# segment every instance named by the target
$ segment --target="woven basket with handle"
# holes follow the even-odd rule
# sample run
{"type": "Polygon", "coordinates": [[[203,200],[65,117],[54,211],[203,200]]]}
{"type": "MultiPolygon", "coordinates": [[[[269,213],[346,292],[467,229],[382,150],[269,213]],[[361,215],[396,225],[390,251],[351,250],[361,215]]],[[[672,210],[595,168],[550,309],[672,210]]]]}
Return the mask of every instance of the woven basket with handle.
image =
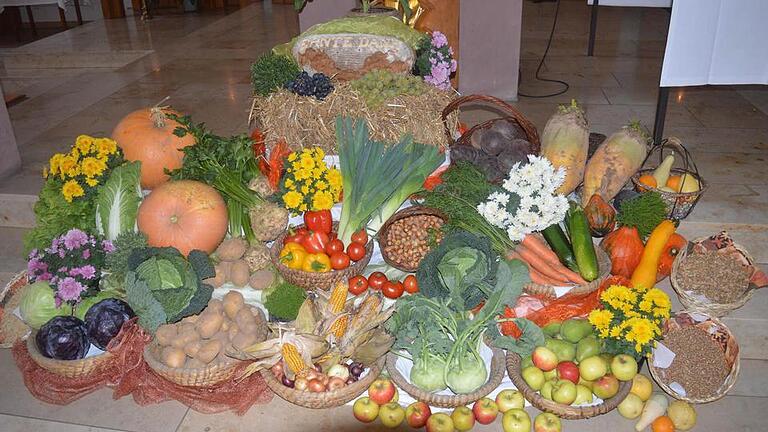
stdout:
{"type": "Polygon", "coordinates": [[[75,360],[58,360],[45,357],[39,350],[36,343],[36,337],[37,332],[32,332],[26,342],[28,351],[30,356],[36,364],[50,372],[68,378],[82,378],[105,367],[114,356],[108,352],[98,355],[75,360]]]}
{"type": "Polygon", "coordinates": [[[514,385],[533,406],[540,410],[554,414],[563,419],[572,420],[585,419],[605,414],[616,408],[627,396],[631,391],[632,381],[621,382],[617,394],[597,405],[585,406],[573,406],[560,404],[546,399],[537,391],[533,389],[526,383],[521,374],[521,366],[522,360],[519,354],[508,352],[506,358],[507,371],[510,378],[514,385]]]}
{"type": "Polygon", "coordinates": [[[475,391],[467,394],[443,395],[425,391],[414,385],[397,370],[396,364],[399,356],[390,352],[387,356],[387,370],[393,382],[401,389],[414,398],[431,406],[445,408],[452,408],[469,405],[487,395],[498,387],[503,379],[504,375],[504,352],[498,348],[490,347],[493,353],[490,369],[489,377],[486,383],[475,391]]]}
{"type": "Polygon", "coordinates": [[[388,234],[393,223],[410,217],[427,215],[439,217],[445,221],[445,216],[438,210],[432,208],[421,206],[413,206],[398,211],[386,221],[379,231],[377,238],[379,243],[383,260],[391,266],[406,272],[413,272],[417,270],[418,264],[414,266],[409,263],[404,263],[399,260],[397,256],[394,256],[387,252],[389,244],[388,234]]]}
{"type": "Polygon", "coordinates": [[[335,407],[343,405],[359,396],[368,389],[371,383],[377,379],[384,366],[385,359],[382,355],[369,369],[367,374],[357,381],[334,391],[316,392],[298,390],[283,385],[274,375],[269,369],[262,370],[261,373],[268,387],[276,394],[285,400],[293,404],[312,409],[322,409],[335,407]]]}

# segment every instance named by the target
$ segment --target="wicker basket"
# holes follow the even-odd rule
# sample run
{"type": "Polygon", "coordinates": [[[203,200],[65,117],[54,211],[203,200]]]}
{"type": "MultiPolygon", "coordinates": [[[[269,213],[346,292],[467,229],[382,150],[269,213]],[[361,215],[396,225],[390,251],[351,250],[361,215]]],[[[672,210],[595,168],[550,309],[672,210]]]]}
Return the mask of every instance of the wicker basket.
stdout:
{"type": "Polygon", "coordinates": [[[455,141],[454,145],[471,145],[470,140],[473,133],[482,129],[488,129],[496,122],[500,120],[506,120],[516,122],[523,130],[526,133],[528,141],[533,145],[534,153],[539,154],[541,145],[540,139],[535,125],[530,121],[519,111],[509,104],[495,97],[486,95],[467,95],[455,99],[444,108],[442,115],[443,123],[450,142],[454,142],[451,126],[448,120],[451,114],[462,106],[480,102],[484,103],[502,112],[504,116],[488,120],[473,126],[464,133],[455,141]]]}
{"type": "Polygon", "coordinates": [[[145,347],[143,355],[144,359],[152,370],[160,376],[169,381],[182,386],[193,387],[205,387],[212,386],[226,380],[234,379],[238,368],[243,361],[227,357],[227,361],[214,363],[203,368],[172,368],[165,365],[159,360],[161,348],[155,341],[145,347]]]}
{"type": "MultiPolygon", "coordinates": [[[[750,287],[737,301],[730,303],[718,303],[712,302],[700,295],[685,291],[678,279],[678,275],[679,267],[693,249],[693,245],[705,239],[707,237],[701,237],[689,243],[687,248],[683,250],[676,256],[671,270],[670,281],[673,288],[683,306],[688,310],[699,311],[715,317],[721,317],[745,305],[752,297],[755,291],[754,287],[750,287]]],[[[747,260],[752,265],[754,265],[754,260],[748,252],[740,245],[734,243],[733,245],[747,260]]]]}
{"type": "Polygon", "coordinates": [[[729,374],[716,393],[704,398],[693,398],[681,395],[667,385],[663,380],[665,369],[654,367],[652,354],[648,359],[648,367],[656,383],[668,394],[678,399],[693,403],[706,403],[715,401],[724,397],[736,383],[740,369],[739,346],[734,336],[727,326],[717,318],[698,311],[679,311],[666,322],[662,331],[664,335],[679,328],[696,325],[707,331],[710,335],[723,349],[726,360],[731,366],[729,374]],[[703,315],[705,320],[697,321],[692,315],[703,315]]]}
{"type": "MultiPolygon", "coordinates": [[[[595,244],[595,251],[597,256],[600,273],[598,278],[584,285],[573,286],[565,295],[578,295],[587,294],[598,289],[602,283],[610,274],[612,265],[609,255],[600,247],[595,244]]],[[[553,299],[557,298],[556,292],[554,286],[536,284],[531,282],[523,287],[525,293],[532,295],[538,295],[553,299]]]]}
{"type": "Polygon", "coordinates": [[[27,339],[26,344],[30,356],[37,365],[50,372],[57,375],[68,378],[82,378],[106,366],[113,357],[111,353],[107,352],[94,356],[76,360],[57,360],[45,357],[41,353],[38,349],[35,338],[37,332],[32,332],[27,339]]]}
{"type": "Polygon", "coordinates": [[[322,409],[335,407],[343,405],[359,396],[368,389],[371,383],[377,379],[384,366],[385,359],[382,355],[370,368],[367,374],[361,379],[338,390],[333,391],[319,392],[302,391],[291,388],[284,385],[277,379],[269,369],[262,370],[261,373],[268,387],[276,394],[283,399],[293,404],[312,409],[322,409]]]}
{"type": "Polygon", "coordinates": [[[0,348],[11,348],[17,339],[23,340],[30,334],[31,330],[23,322],[13,315],[13,311],[7,308],[7,306],[22,287],[28,283],[27,275],[27,271],[22,271],[14,276],[0,291],[0,322],[6,319],[18,321],[18,325],[19,332],[14,331],[13,334],[6,334],[4,325],[0,331],[0,348]]]}
{"type": "Polygon", "coordinates": [[[396,363],[399,356],[391,352],[387,355],[386,366],[391,379],[398,387],[414,398],[431,406],[445,408],[453,408],[468,405],[484,397],[497,388],[503,379],[504,375],[504,354],[502,350],[494,347],[490,347],[493,353],[488,381],[473,393],[466,394],[446,395],[437,394],[425,391],[412,384],[397,370],[396,363]]]}
{"type": "Polygon", "coordinates": [[[521,375],[521,366],[522,358],[517,354],[512,352],[508,352],[506,358],[506,364],[508,375],[515,386],[533,406],[542,411],[552,413],[563,419],[572,420],[585,419],[598,416],[609,412],[616,408],[627,396],[630,392],[632,385],[632,381],[621,382],[617,394],[598,405],[584,406],[572,406],[560,404],[546,399],[538,392],[530,387],[525,381],[521,375]]]}
{"type": "Polygon", "coordinates": [[[379,231],[378,240],[383,260],[391,266],[406,272],[414,272],[419,267],[405,264],[398,261],[396,257],[391,256],[386,250],[388,245],[388,233],[392,224],[397,221],[405,219],[410,217],[428,215],[438,217],[444,221],[446,220],[445,216],[438,210],[432,208],[421,206],[413,206],[398,211],[386,221],[379,231]]]}
{"type": "Polygon", "coordinates": [[[631,178],[636,188],[640,192],[654,191],[659,193],[662,199],[666,204],[668,212],[668,218],[675,220],[682,220],[688,216],[698,202],[708,185],[701,176],[695,163],[692,157],[688,151],[677,138],[672,137],[663,141],[660,145],[653,147],[646,157],[643,166],[654,154],[658,153],[660,164],[664,157],[664,150],[669,150],[683,157],[683,168],[673,168],[670,172],[674,175],[690,174],[698,180],[700,186],[698,191],[683,193],[666,191],[650,187],[639,182],[639,178],[643,175],[653,173],[653,168],[641,169],[631,178]]]}
{"type": "MultiPolygon", "coordinates": [[[[289,268],[282,263],[279,256],[282,248],[284,239],[288,234],[287,230],[275,240],[270,248],[270,256],[272,263],[284,279],[290,283],[304,288],[309,290],[314,289],[319,289],[328,290],[335,286],[339,281],[345,281],[354,276],[361,274],[371,259],[373,252],[373,241],[369,241],[366,247],[366,254],[361,260],[352,263],[348,268],[341,270],[332,270],[329,272],[319,273],[308,272],[289,268]]],[[[339,227],[337,222],[333,225],[335,230],[339,227]]],[[[300,228],[305,225],[301,225],[295,228],[300,228]]]]}

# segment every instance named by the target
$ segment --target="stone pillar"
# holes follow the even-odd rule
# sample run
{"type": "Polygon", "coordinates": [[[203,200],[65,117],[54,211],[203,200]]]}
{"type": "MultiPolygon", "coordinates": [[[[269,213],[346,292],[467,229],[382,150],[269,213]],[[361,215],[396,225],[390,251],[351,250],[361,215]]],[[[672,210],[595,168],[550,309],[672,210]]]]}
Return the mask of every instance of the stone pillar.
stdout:
{"type": "Polygon", "coordinates": [[[0,86],[0,180],[17,171],[21,165],[21,161],[14,133],[10,121],[7,108],[4,101],[2,86],[0,86]]]}
{"type": "Polygon", "coordinates": [[[350,10],[358,6],[357,0],[309,0],[306,5],[299,15],[299,19],[300,31],[304,31],[313,25],[331,20],[337,18],[345,16],[350,10]]]}

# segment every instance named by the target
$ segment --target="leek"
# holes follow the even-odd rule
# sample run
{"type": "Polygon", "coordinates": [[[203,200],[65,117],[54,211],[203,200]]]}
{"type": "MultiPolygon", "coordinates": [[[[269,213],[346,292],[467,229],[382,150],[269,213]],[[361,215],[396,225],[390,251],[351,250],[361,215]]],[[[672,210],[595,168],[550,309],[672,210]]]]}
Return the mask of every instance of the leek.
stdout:
{"type": "Polygon", "coordinates": [[[350,242],[352,234],[367,225],[369,234],[374,235],[379,229],[399,208],[412,194],[419,191],[427,177],[438,168],[444,159],[437,147],[415,143],[411,135],[402,136],[398,143],[390,145],[370,139],[368,126],[365,120],[338,117],[336,121],[337,145],[343,184],[344,198],[338,233],[341,240],[346,244],[350,242]]]}

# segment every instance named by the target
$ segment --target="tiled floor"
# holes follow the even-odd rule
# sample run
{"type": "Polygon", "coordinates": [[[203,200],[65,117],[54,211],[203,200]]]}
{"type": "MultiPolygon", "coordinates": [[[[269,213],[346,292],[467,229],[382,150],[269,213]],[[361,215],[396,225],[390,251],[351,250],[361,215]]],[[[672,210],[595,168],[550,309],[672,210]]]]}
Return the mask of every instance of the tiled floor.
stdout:
{"type": "MultiPolygon", "coordinates": [[[[121,116],[135,108],[152,105],[170,95],[170,103],[222,134],[245,132],[249,97],[249,66],[255,57],[275,44],[288,40],[298,31],[291,5],[271,5],[269,1],[252,4],[228,14],[162,16],[146,24],[133,19],[93,22],[13,50],[0,50],[0,79],[7,92],[26,93],[29,99],[9,109],[25,163],[21,175],[0,182],[0,200],[24,207],[41,186],[39,172],[52,152],[64,150],[79,133],[107,135],[121,116]]],[[[672,93],[665,134],[679,136],[692,152],[710,187],[692,215],[682,224],[681,233],[691,238],[727,228],[764,267],[768,260],[768,178],[765,169],[768,152],[768,88],[754,87],[685,88],[672,93]]],[[[606,8],[601,11],[595,58],[584,57],[588,27],[588,10],[583,0],[563,0],[556,34],[544,71],[545,77],[566,80],[572,87],[566,94],[546,99],[522,99],[514,104],[541,128],[557,105],[576,97],[586,108],[593,131],[609,134],[632,119],[652,127],[668,14],[662,9],[606,8]]],[[[244,416],[198,414],[175,402],[140,408],[129,398],[113,402],[108,391],[98,392],[64,408],[43,404],[29,396],[7,350],[0,352],[0,431],[179,431],[190,432],[272,430],[370,430],[354,420],[348,407],[325,411],[302,410],[277,399],[267,405],[254,407],[244,416]]],[[[739,338],[742,355],[741,379],[727,398],[699,407],[699,431],[764,431],[768,397],[768,294],[758,291],[751,302],[725,320],[739,338]]],[[[549,34],[554,4],[524,2],[521,91],[532,95],[557,91],[557,85],[535,82],[532,77],[549,34]]],[[[0,283],[24,266],[19,239],[28,223],[0,211],[0,257],[0,283]]],[[[565,431],[632,431],[632,423],[613,413],[590,421],[564,422],[565,431]]],[[[469,121],[485,118],[488,114],[474,108],[463,113],[469,121]]],[[[499,422],[478,430],[501,430],[499,422]]]]}

